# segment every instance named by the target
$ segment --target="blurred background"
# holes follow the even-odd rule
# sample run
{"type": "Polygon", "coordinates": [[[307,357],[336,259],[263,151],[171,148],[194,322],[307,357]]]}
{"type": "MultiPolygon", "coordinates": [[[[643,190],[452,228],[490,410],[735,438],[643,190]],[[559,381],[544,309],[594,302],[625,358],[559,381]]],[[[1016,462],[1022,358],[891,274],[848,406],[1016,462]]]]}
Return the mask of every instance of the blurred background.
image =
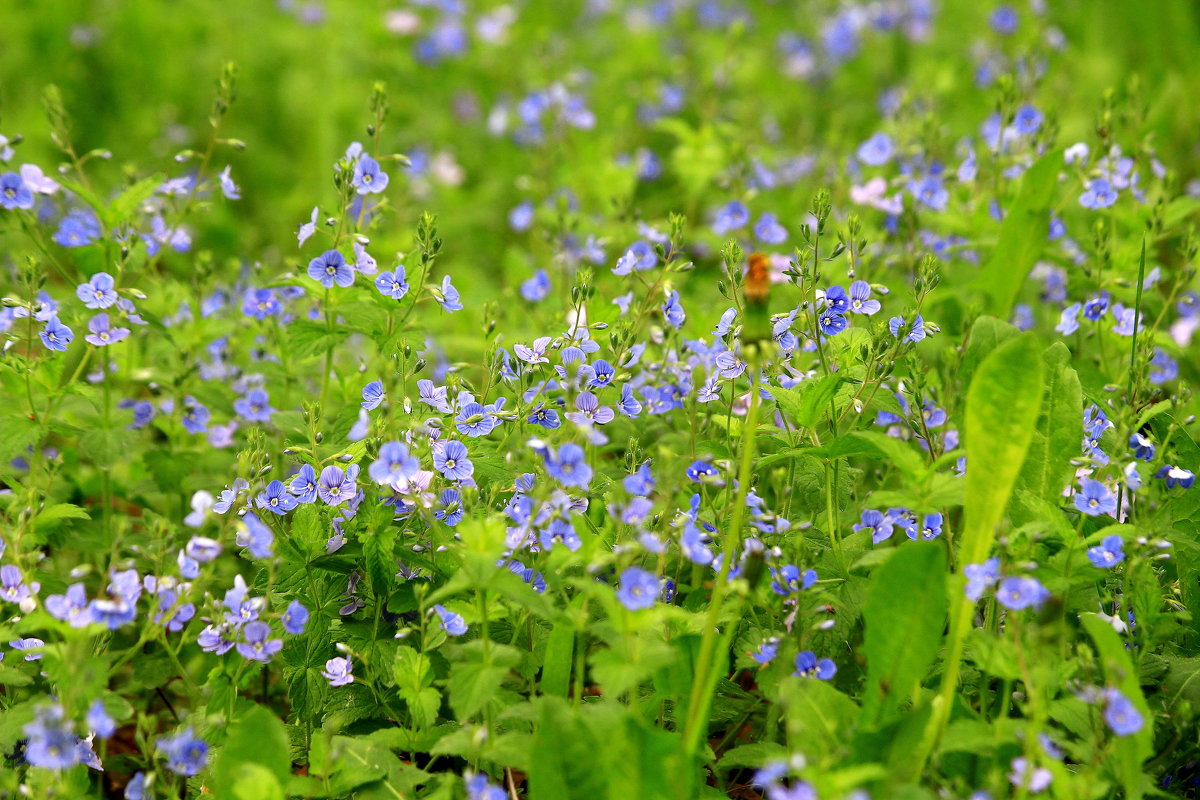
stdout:
{"type": "Polygon", "coordinates": [[[913,0],[873,3],[567,0],[375,2],[371,0],[256,0],[218,3],[207,0],[8,0],[0,27],[0,135],[25,137],[15,163],[56,164],[61,158],[50,141],[40,98],[47,83],[61,87],[78,150],[109,149],[113,158],[93,168],[115,188],[126,174],[185,174],[172,156],[185,148],[204,149],[216,78],[227,60],[239,65],[238,97],[220,133],[246,142],[244,151],[218,151],[216,166],[228,165],[244,196],[238,204],[216,205],[197,241],[226,255],[268,259],[295,253],[294,232],[315,205],[333,203],[332,164],[352,141],[366,139],[372,84],[387,84],[390,112],[382,138],[383,149],[408,154],[414,165],[394,178],[388,197],[406,231],[422,208],[440,213],[448,260],[496,259],[484,268],[520,272],[540,257],[538,241],[513,256],[508,212],[523,201],[598,215],[661,217],[675,209],[702,218],[715,197],[777,189],[780,215],[804,209],[815,187],[838,183],[848,153],[879,127],[882,115],[950,158],[960,137],[972,135],[1001,98],[1004,74],[1016,76],[1016,93],[1044,109],[1063,144],[1092,137],[1105,92],[1113,89],[1133,131],[1186,183],[1196,175],[1200,72],[1195,68],[1200,4],[1165,0],[1049,0],[1002,5],[972,0],[913,0]],[[755,161],[790,179],[754,185],[755,161]],[[527,131],[529,118],[541,119],[541,132],[527,131]]]}

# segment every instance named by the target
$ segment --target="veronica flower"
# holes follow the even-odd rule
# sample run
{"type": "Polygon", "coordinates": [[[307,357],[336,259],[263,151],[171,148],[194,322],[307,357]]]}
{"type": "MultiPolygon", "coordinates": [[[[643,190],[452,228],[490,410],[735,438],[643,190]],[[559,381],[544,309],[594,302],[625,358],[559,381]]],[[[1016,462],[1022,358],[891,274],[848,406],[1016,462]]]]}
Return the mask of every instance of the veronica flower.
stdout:
{"type": "Polygon", "coordinates": [[[630,611],[646,610],[654,606],[662,589],[662,581],[657,575],[635,566],[631,566],[625,569],[620,578],[620,583],[617,592],[617,600],[630,611]]]}
{"type": "Polygon", "coordinates": [[[88,324],[89,333],[85,337],[85,341],[96,346],[107,346],[118,342],[126,338],[130,333],[130,329],[121,327],[111,327],[108,313],[101,313],[92,317],[88,324]]]}
{"type": "Polygon", "coordinates": [[[545,336],[537,338],[533,341],[531,346],[526,346],[522,344],[514,344],[513,351],[520,360],[533,365],[541,363],[549,363],[549,359],[545,355],[546,351],[552,340],[551,337],[545,336]]]}
{"type": "Polygon", "coordinates": [[[529,422],[551,430],[559,428],[561,424],[558,413],[554,408],[547,408],[542,405],[539,405],[532,410],[526,419],[529,422]]]}
{"type": "Polygon", "coordinates": [[[408,282],[405,278],[404,265],[400,264],[392,271],[381,272],[375,279],[375,287],[382,296],[398,300],[408,294],[408,282]]]}
{"type": "Polygon", "coordinates": [[[464,307],[460,301],[460,295],[457,289],[452,285],[450,276],[446,275],[443,279],[440,290],[434,292],[435,298],[445,311],[452,313],[463,309],[464,307]]]}
{"type": "Polygon", "coordinates": [[[194,735],[193,729],[189,727],[173,737],[164,737],[156,739],[156,749],[167,758],[167,768],[171,771],[184,776],[193,776],[199,774],[207,763],[208,747],[204,741],[194,735]]]}
{"type": "Polygon", "coordinates": [[[552,286],[548,275],[544,269],[538,269],[533,276],[522,283],[520,287],[520,292],[523,298],[530,302],[538,302],[546,298],[550,293],[552,286]]]}
{"type": "Polygon", "coordinates": [[[433,605],[432,611],[438,615],[439,619],[439,626],[451,636],[459,636],[463,635],[467,632],[468,627],[464,619],[460,614],[450,611],[440,604],[433,605]]]}
{"type": "Polygon", "coordinates": [[[362,392],[362,399],[361,408],[368,410],[373,410],[379,407],[382,402],[387,398],[381,381],[375,380],[364,386],[362,392]]]}
{"type": "Polygon", "coordinates": [[[795,658],[795,669],[792,676],[815,678],[825,681],[831,680],[836,675],[837,669],[836,664],[829,658],[818,659],[813,651],[802,651],[795,658]]]}
{"type": "Polygon", "coordinates": [[[92,274],[88,282],[81,284],[77,287],[76,294],[79,299],[84,302],[86,308],[93,309],[105,309],[117,303],[118,295],[114,288],[115,282],[110,274],[103,272],[92,274]]]}
{"type": "Polygon", "coordinates": [[[275,654],[282,649],[283,643],[281,639],[270,639],[271,629],[267,622],[255,621],[247,624],[243,629],[243,640],[236,645],[238,651],[245,659],[265,663],[269,662],[275,654]]]}
{"type": "Polygon", "coordinates": [[[1101,544],[1088,549],[1087,556],[1092,565],[1098,568],[1110,568],[1123,561],[1125,557],[1123,550],[1123,539],[1118,535],[1111,535],[1104,538],[1101,544]]]}
{"type": "Polygon", "coordinates": [[[459,481],[468,479],[474,472],[473,464],[468,456],[468,449],[463,443],[456,440],[450,440],[433,449],[433,461],[435,469],[445,477],[451,480],[459,481]]]}
{"type": "Polygon", "coordinates": [[[383,192],[389,184],[389,176],[381,170],[378,162],[366,153],[360,155],[355,163],[351,185],[355,187],[358,194],[363,195],[383,192]]]}
{"type": "Polygon", "coordinates": [[[317,477],[314,469],[311,465],[305,464],[291,482],[288,490],[297,497],[298,502],[305,504],[315,502],[318,494],[317,477]]]}
{"type": "Polygon", "coordinates": [[[380,447],[378,459],[369,466],[368,473],[372,480],[381,485],[393,485],[414,478],[420,469],[420,461],[415,457],[410,455],[408,449],[403,443],[396,441],[389,441],[380,447]]]}
{"type": "Polygon", "coordinates": [[[452,413],[453,410],[449,404],[447,396],[447,388],[435,386],[431,380],[422,379],[418,381],[418,389],[419,393],[418,400],[443,413],[452,413]]]}
{"type": "Polygon", "coordinates": [[[587,463],[585,451],[576,444],[566,443],[561,446],[556,453],[552,455],[547,451],[545,461],[548,473],[566,487],[574,486],[586,488],[590,481],[592,474],[592,467],[587,463]]]}
{"type": "Polygon", "coordinates": [[[276,412],[270,405],[268,393],[262,389],[252,389],[234,402],[234,410],[244,419],[249,422],[261,422],[270,423],[271,415],[276,412]]]}
{"type": "Polygon", "coordinates": [[[39,333],[40,338],[46,348],[53,351],[65,351],[73,339],[73,331],[67,326],[61,323],[57,316],[52,316],[46,322],[44,327],[39,333]]]}
{"type": "Polygon", "coordinates": [[[612,421],[615,415],[612,409],[606,406],[600,406],[596,397],[591,391],[585,391],[580,393],[576,400],[577,411],[566,413],[566,417],[577,424],[582,425],[593,423],[602,425],[612,421]]]}
{"type": "Polygon", "coordinates": [[[339,467],[332,464],[324,468],[317,483],[317,494],[327,505],[338,506],[352,498],[356,493],[355,480],[339,467]]]}
{"type": "Polygon", "coordinates": [[[308,268],[308,276],[330,290],[335,285],[344,288],[351,286],[354,281],[355,271],[345,260],[344,256],[336,250],[329,250],[310,261],[308,268]]]}
{"type": "Polygon", "coordinates": [[[267,510],[278,515],[283,515],[296,507],[298,503],[297,499],[286,491],[283,483],[278,480],[272,480],[265,489],[256,499],[256,507],[267,510]]]}
{"type": "Polygon", "coordinates": [[[880,302],[871,298],[871,285],[865,281],[857,280],[850,285],[848,308],[853,313],[871,315],[877,313],[881,308],[880,302]]]}

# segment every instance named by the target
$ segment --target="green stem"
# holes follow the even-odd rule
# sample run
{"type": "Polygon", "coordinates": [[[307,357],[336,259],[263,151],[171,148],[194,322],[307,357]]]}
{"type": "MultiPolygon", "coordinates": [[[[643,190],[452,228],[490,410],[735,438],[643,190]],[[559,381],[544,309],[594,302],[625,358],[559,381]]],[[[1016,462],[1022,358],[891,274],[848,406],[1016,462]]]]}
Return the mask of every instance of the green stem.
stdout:
{"type": "MultiPolygon", "coordinates": [[[[717,641],[717,626],[720,620],[722,607],[728,593],[729,574],[740,543],[740,536],[745,514],[745,499],[749,489],[754,455],[757,415],[760,403],[757,386],[752,381],[748,411],[743,426],[738,490],[734,504],[730,526],[727,530],[720,572],[716,578],[697,660],[695,677],[689,701],[684,734],[685,752],[692,758],[698,750],[703,733],[708,722],[712,698],[719,673],[714,663],[717,641]]],[[[732,634],[733,626],[729,625],[721,636],[721,642],[725,645],[732,634]]],[[[757,359],[752,356],[751,375],[757,375],[757,359]]]]}

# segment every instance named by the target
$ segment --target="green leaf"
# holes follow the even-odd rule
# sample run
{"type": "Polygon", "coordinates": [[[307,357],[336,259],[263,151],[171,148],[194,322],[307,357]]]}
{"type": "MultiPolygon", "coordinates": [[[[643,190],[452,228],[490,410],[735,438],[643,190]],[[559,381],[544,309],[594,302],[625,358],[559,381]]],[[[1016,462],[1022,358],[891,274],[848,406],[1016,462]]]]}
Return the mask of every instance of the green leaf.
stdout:
{"type": "Polygon", "coordinates": [[[1020,290],[1046,243],[1050,208],[1055,193],[1058,171],[1062,163],[1061,150],[1052,150],[1040,158],[1022,177],[1016,200],[1001,224],[997,245],[975,280],[975,286],[983,296],[986,307],[992,313],[1002,318],[1008,318],[1020,290]]]}
{"type": "Polygon", "coordinates": [[[1010,323],[992,316],[981,315],[972,325],[967,337],[965,351],[958,371],[962,376],[973,376],[980,363],[1001,344],[1017,335],[1019,330],[1010,323]]]}
{"type": "Polygon", "coordinates": [[[865,634],[863,651],[867,660],[867,684],[863,704],[863,719],[875,723],[892,714],[903,701],[916,694],[937,654],[945,624],[948,602],[945,586],[945,550],[940,542],[917,542],[903,547],[874,573],[864,610],[865,634]]]}
{"type": "Polygon", "coordinates": [[[770,392],[785,415],[798,427],[812,429],[828,411],[830,403],[844,379],[841,375],[830,375],[817,378],[812,378],[802,382],[792,389],[771,386],[770,392]]]}
{"type": "Polygon", "coordinates": [[[575,633],[573,624],[564,619],[553,627],[547,640],[540,685],[541,693],[566,697],[568,693],[573,658],[575,633]]]}
{"type": "Polygon", "coordinates": [[[1080,620],[1097,647],[1108,685],[1117,688],[1136,708],[1142,717],[1143,725],[1140,731],[1128,736],[1113,736],[1114,766],[1127,797],[1136,800],[1142,797],[1149,782],[1142,769],[1142,765],[1154,752],[1153,717],[1142,692],[1137,671],[1123,642],[1108,622],[1093,613],[1080,614],[1080,620]]]}
{"type": "Polygon", "coordinates": [[[255,767],[277,782],[277,788],[285,782],[290,774],[290,759],[288,738],[284,725],[273,712],[263,706],[255,706],[234,720],[213,767],[213,783],[218,796],[238,796],[236,790],[247,766],[255,767]]]}
{"type": "Polygon", "coordinates": [[[1070,352],[1063,343],[1057,342],[1045,351],[1043,359],[1045,364],[1045,390],[1037,428],[1023,466],[1020,482],[1023,488],[1048,501],[1053,501],[1071,481],[1074,471],[1070,460],[1079,454],[1082,416],[1082,392],[1077,372],[1069,366],[1070,352]]]}
{"type": "Polygon", "coordinates": [[[162,183],[163,179],[161,175],[156,174],[141,180],[122,191],[102,213],[105,224],[109,228],[113,228],[130,219],[137,214],[141,205],[153,195],[155,191],[162,183]]]}
{"type": "Polygon", "coordinates": [[[841,438],[853,440],[847,443],[848,448],[852,443],[872,449],[909,479],[915,481],[926,473],[926,466],[921,455],[905,442],[881,433],[873,432],[857,432],[841,438]]]}
{"type": "Polygon", "coordinates": [[[485,656],[482,642],[476,641],[462,647],[461,653],[466,659],[452,664],[447,685],[451,706],[460,720],[464,721],[478,713],[490,702],[495,699],[505,677],[520,660],[520,653],[513,647],[491,643],[485,656]]]}
{"type": "Polygon", "coordinates": [[[280,781],[272,772],[260,765],[251,763],[241,763],[230,776],[232,791],[230,796],[238,800],[284,800],[284,794],[280,781]]]}
{"type": "Polygon", "coordinates": [[[1044,367],[1036,337],[1026,334],[1005,342],[984,360],[971,383],[967,395],[966,420],[966,440],[967,462],[963,535],[960,547],[961,564],[981,563],[990,551],[995,538],[995,528],[1000,521],[1030,445],[1042,401],[1044,367]]]}
{"type": "MultiPolygon", "coordinates": [[[[590,800],[607,797],[606,771],[594,768],[596,756],[605,752],[605,740],[598,739],[581,717],[580,712],[572,709],[565,699],[545,696],[537,701],[539,712],[534,733],[529,774],[530,800],[570,800],[574,798],[590,800]]],[[[619,743],[619,739],[613,737],[606,742],[619,743]]]]}

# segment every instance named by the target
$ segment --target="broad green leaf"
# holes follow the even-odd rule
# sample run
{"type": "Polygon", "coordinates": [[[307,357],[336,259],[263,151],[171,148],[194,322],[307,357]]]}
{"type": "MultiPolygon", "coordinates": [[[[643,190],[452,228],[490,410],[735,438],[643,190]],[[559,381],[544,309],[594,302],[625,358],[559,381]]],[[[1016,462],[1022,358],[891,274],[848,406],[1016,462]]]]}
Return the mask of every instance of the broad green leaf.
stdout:
{"type": "Polygon", "coordinates": [[[1044,352],[1045,391],[1037,427],[1022,470],[1021,479],[1022,487],[1045,500],[1052,501],[1072,479],[1074,469],[1070,463],[1071,458],[1078,456],[1080,445],[1082,412],[1082,393],[1077,373],[1069,365],[1070,353],[1064,344],[1057,342],[1044,352]]]}
{"type": "Polygon", "coordinates": [[[572,667],[575,636],[574,624],[564,619],[553,627],[547,640],[540,685],[542,693],[567,697],[572,667]]]}
{"type": "Polygon", "coordinates": [[[255,706],[234,720],[214,765],[212,780],[219,796],[235,796],[244,767],[248,765],[261,769],[280,786],[285,782],[290,774],[291,763],[288,738],[284,725],[273,712],[263,706],[255,706]]]}
{"type": "Polygon", "coordinates": [[[865,633],[863,651],[867,660],[867,681],[863,703],[863,720],[875,723],[892,714],[899,705],[917,692],[937,654],[945,624],[948,602],[945,587],[945,556],[941,542],[917,542],[903,547],[874,573],[864,611],[865,633]]]}
{"type": "Polygon", "coordinates": [[[770,392],[785,415],[793,424],[802,428],[813,429],[828,412],[830,403],[844,379],[839,375],[830,375],[803,381],[792,389],[771,386],[770,392]]]}
{"type": "Polygon", "coordinates": [[[975,285],[982,295],[989,311],[1002,318],[1008,318],[1020,290],[1047,241],[1050,208],[1055,192],[1058,172],[1062,164],[1062,153],[1058,150],[1052,150],[1040,158],[1023,176],[1016,199],[1002,222],[996,247],[976,278],[975,285]]]}
{"type": "Polygon", "coordinates": [[[995,532],[1028,451],[1042,401],[1044,367],[1037,338],[1028,334],[1006,341],[986,358],[972,380],[967,395],[966,422],[966,443],[967,459],[963,537],[959,548],[960,564],[980,563],[987,557],[995,538],[995,532]]]}
{"type": "Polygon", "coordinates": [[[534,731],[529,778],[530,800],[595,800],[608,797],[606,771],[596,769],[594,764],[596,755],[605,752],[604,740],[598,739],[581,717],[581,712],[572,708],[564,699],[556,697],[544,697],[536,701],[539,711],[534,731]]]}
{"type": "Polygon", "coordinates": [[[982,315],[976,319],[968,332],[963,356],[957,372],[968,380],[985,358],[1000,345],[1018,334],[1018,329],[1010,323],[989,315],[982,315]]]}

